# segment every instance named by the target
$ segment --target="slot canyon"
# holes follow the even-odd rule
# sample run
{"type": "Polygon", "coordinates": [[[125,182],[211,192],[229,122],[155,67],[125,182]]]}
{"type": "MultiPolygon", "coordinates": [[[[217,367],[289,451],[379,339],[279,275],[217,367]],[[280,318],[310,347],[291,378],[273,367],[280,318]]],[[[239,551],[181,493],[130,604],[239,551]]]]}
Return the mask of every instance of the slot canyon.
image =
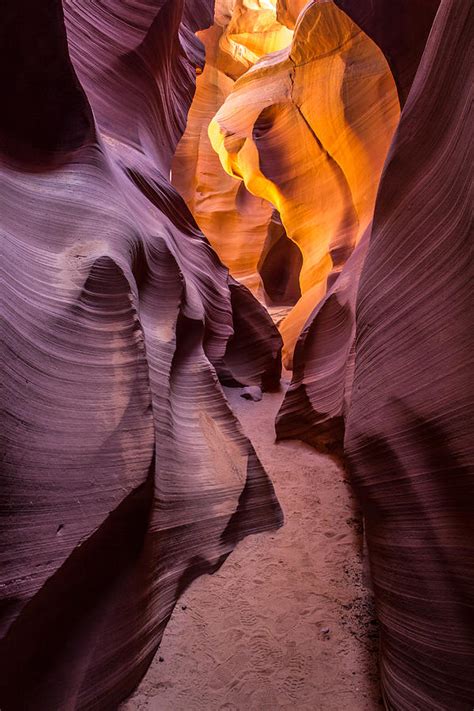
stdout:
{"type": "Polygon", "coordinates": [[[0,569],[0,711],[473,711],[474,707],[474,401],[472,271],[472,121],[474,8],[469,0],[7,0],[1,9],[0,220],[2,243],[2,434],[0,569]]]}

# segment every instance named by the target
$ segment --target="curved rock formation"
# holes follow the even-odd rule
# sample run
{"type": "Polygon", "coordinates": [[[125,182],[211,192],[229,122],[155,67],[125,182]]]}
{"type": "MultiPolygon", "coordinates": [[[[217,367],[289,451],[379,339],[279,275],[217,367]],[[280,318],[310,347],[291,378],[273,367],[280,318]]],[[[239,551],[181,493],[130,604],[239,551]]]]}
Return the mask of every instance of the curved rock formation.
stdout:
{"type": "Polygon", "coordinates": [[[243,535],[281,524],[281,513],[268,478],[228,406],[216,376],[270,387],[278,383],[280,339],[270,319],[246,289],[232,280],[193,221],[183,201],[168,182],[169,166],[192,98],[196,66],[202,66],[202,47],[195,37],[195,18],[210,23],[211,2],[65,2],[67,39],[59,1],[11,0],[4,14],[1,64],[7,73],[5,110],[0,114],[0,212],[6,264],[6,414],[3,425],[7,443],[1,478],[2,497],[0,703],[2,711],[113,708],[134,688],[153,657],[178,595],[195,575],[214,569],[243,535]]]}
{"type": "Polygon", "coordinates": [[[309,317],[297,341],[294,354],[292,379],[276,420],[277,439],[297,438],[307,442],[320,450],[341,453],[344,434],[344,424],[349,408],[352,388],[355,348],[355,309],[358,284],[369,242],[371,226],[369,225],[364,235],[352,253],[334,284],[309,317]]]}
{"type": "Polygon", "coordinates": [[[473,548],[474,532],[474,485],[472,353],[472,128],[473,6],[469,0],[442,0],[402,116],[380,185],[371,238],[358,292],[355,373],[345,444],[354,480],[364,511],[371,570],[381,631],[381,675],[386,707],[399,711],[467,710],[474,698],[474,627],[473,616],[474,584],[473,548]]]}
{"type": "Polygon", "coordinates": [[[308,4],[308,0],[277,0],[276,7],[277,20],[292,30],[294,29],[297,22],[298,18],[304,7],[308,4]]]}
{"type": "Polygon", "coordinates": [[[285,346],[286,362],[289,366],[295,342],[306,320],[326,292],[330,275],[339,272],[371,221],[379,177],[399,114],[399,108],[395,85],[382,52],[333,2],[309,2],[296,22],[292,44],[289,48],[265,57],[239,79],[209,127],[211,141],[228,173],[242,179],[249,191],[268,200],[278,209],[288,236],[298,245],[303,257],[300,279],[302,297],[281,326],[285,346]]]}
{"type": "MultiPolygon", "coordinates": [[[[353,376],[355,329],[355,303],[358,283],[370,235],[370,228],[366,236],[367,241],[355,250],[354,254],[343,268],[340,278],[310,316],[298,340],[293,359],[293,379],[277,419],[277,434],[279,438],[299,437],[321,449],[341,450],[344,433],[344,423],[348,410],[353,376]]],[[[401,12],[399,6],[338,0],[337,4],[377,42],[386,55],[394,74],[401,103],[405,101],[420,59],[439,0],[410,3],[401,12]]]]}
{"type": "Polygon", "coordinates": [[[405,103],[421,58],[440,0],[397,0],[397,3],[388,3],[384,0],[335,0],[336,4],[350,16],[359,27],[371,37],[384,52],[396,82],[401,105],[405,103]]]}
{"type": "Polygon", "coordinates": [[[205,46],[206,60],[204,70],[197,78],[195,95],[189,114],[186,130],[176,150],[172,168],[172,182],[184,198],[196,221],[234,277],[260,296],[264,295],[258,267],[271,226],[273,208],[267,201],[249,193],[240,180],[227,174],[211,146],[207,131],[209,123],[232,90],[236,79],[247,71],[262,56],[286,46],[291,42],[292,32],[277,22],[275,9],[269,1],[241,0],[217,0],[214,23],[209,29],[197,33],[205,46]]]}

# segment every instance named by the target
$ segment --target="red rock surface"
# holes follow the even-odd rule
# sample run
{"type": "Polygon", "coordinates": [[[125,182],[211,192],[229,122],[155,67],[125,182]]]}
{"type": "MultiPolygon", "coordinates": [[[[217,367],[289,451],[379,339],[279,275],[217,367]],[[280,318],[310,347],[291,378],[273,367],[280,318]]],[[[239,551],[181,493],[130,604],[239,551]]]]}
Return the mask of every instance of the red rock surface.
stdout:
{"type": "Polygon", "coordinates": [[[231,280],[168,179],[170,161],[184,125],[203,51],[193,32],[210,21],[211,2],[65,3],[67,42],[60,3],[11,1],[5,10],[1,63],[7,74],[0,125],[1,169],[0,211],[6,263],[5,341],[8,357],[4,376],[6,415],[3,425],[7,443],[2,478],[0,704],[1,710],[111,709],[134,688],[152,659],[178,595],[196,575],[216,567],[244,534],[280,525],[282,516],[270,483],[228,405],[216,376],[270,387],[279,381],[280,338],[270,319],[246,289],[231,280]]]}

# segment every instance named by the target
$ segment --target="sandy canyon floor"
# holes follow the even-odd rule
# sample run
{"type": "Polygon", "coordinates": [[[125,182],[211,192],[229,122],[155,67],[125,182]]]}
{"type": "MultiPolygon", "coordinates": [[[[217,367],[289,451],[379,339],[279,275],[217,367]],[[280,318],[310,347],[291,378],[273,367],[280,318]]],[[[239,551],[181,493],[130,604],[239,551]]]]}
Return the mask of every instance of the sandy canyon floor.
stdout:
{"type": "Polygon", "coordinates": [[[195,581],[178,602],[154,661],[135,694],[121,706],[121,711],[273,711],[277,709],[295,709],[299,711],[370,711],[382,708],[377,681],[377,628],[373,615],[371,595],[363,583],[361,553],[360,525],[350,487],[342,469],[330,458],[297,441],[275,443],[273,423],[284,393],[265,394],[261,403],[240,398],[240,390],[226,390],[226,394],[273,482],[285,515],[285,525],[277,532],[252,536],[243,541],[214,576],[204,576],[195,581]]]}

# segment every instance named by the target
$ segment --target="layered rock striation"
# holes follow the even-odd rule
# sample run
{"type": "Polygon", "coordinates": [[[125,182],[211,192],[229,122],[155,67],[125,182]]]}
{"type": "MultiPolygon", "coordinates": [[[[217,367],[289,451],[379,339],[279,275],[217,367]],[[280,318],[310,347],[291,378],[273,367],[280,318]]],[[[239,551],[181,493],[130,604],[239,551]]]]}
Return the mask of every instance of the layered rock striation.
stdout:
{"type": "MultiPolygon", "coordinates": [[[[281,438],[297,436],[324,450],[328,449],[341,453],[346,419],[351,396],[355,346],[355,308],[358,283],[370,237],[370,225],[363,239],[343,268],[340,276],[310,315],[298,339],[294,353],[292,382],[277,419],[277,436],[281,438]]],[[[408,3],[402,7],[387,4],[383,2],[369,3],[341,0],[336,2],[382,49],[392,70],[402,107],[406,99],[418,66],[440,0],[434,0],[408,3]]]]}
{"type": "Polygon", "coordinates": [[[474,483],[472,353],[472,127],[473,7],[469,1],[442,0],[404,109],[379,188],[370,243],[360,281],[357,299],[355,370],[345,443],[353,480],[364,511],[370,564],[381,633],[381,670],[386,708],[404,711],[469,708],[474,697],[474,642],[473,597],[474,483]]]}
{"type": "Polygon", "coordinates": [[[382,51],[332,2],[309,2],[295,21],[293,3],[282,4],[278,16],[289,18],[295,28],[291,45],[260,60],[240,78],[211,123],[209,133],[213,147],[219,153],[222,164],[229,174],[242,179],[250,192],[271,202],[277,208],[288,237],[295,242],[302,254],[302,265],[299,279],[302,296],[281,325],[286,363],[290,367],[296,340],[310,314],[325,295],[329,285],[340,271],[371,221],[379,178],[389,144],[399,116],[399,107],[395,84],[382,51]]]}
{"type": "MultiPolygon", "coordinates": [[[[273,246],[271,242],[273,207],[267,200],[251,194],[239,179],[226,173],[211,145],[208,134],[209,123],[231,92],[237,79],[265,54],[281,49],[291,43],[292,31],[277,21],[275,2],[248,0],[218,0],[215,5],[214,21],[211,27],[197,33],[205,46],[206,60],[204,68],[197,78],[195,95],[189,113],[186,129],[177,147],[172,166],[172,182],[184,198],[196,221],[234,277],[261,298],[271,302],[275,295],[271,287],[276,278],[271,279],[266,294],[261,274],[265,254],[273,246]]],[[[298,284],[298,271],[292,281],[298,284]]]]}
{"type": "Polygon", "coordinates": [[[1,475],[0,706],[4,711],[115,708],[139,681],[149,665],[178,596],[197,574],[214,570],[244,535],[281,525],[282,515],[271,484],[230,409],[220,383],[278,388],[282,341],[273,321],[245,285],[274,304],[297,303],[281,326],[293,379],[276,422],[278,437],[298,437],[330,451],[343,442],[363,513],[381,637],[381,672],[385,706],[398,711],[467,710],[473,702],[473,481],[470,293],[472,224],[470,151],[473,11],[469,0],[373,1],[217,0],[148,0],[138,3],[10,0],[0,28],[3,109],[0,113],[0,221],[4,246],[4,457],[1,475]],[[199,228],[204,228],[225,266],[199,228]]]}
{"type": "Polygon", "coordinates": [[[345,265],[338,279],[307,322],[295,349],[293,381],[276,422],[279,437],[299,437],[321,448],[340,447],[346,426],[345,451],[362,508],[378,617],[381,625],[381,678],[385,706],[398,711],[467,709],[474,695],[471,669],[474,650],[472,549],[474,496],[474,456],[470,423],[473,419],[471,298],[469,284],[472,279],[472,162],[470,144],[472,109],[473,12],[471,3],[453,1],[410,3],[401,10],[388,3],[361,3],[342,0],[338,2],[383,49],[393,71],[403,111],[379,186],[373,223],[345,265]]]}
{"type": "Polygon", "coordinates": [[[204,53],[194,31],[212,23],[212,3],[206,1],[121,3],[64,2],[64,11],[56,0],[39,3],[17,0],[7,3],[0,44],[5,108],[0,117],[0,210],[5,266],[5,412],[3,427],[6,443],[2,474],[0,705],[3,710],[112,709],[134,688],[150,663],[178,595],[197,574],[215,569],[243,535],[281,525],[281,513],[271,484],[226,402],[218,380],[274,387],[279,381],[281,340],[270,318],[244,287],[231,279],[169,181],[170,164],[193,96],[196,67],[202,67],[204,53]]]}

